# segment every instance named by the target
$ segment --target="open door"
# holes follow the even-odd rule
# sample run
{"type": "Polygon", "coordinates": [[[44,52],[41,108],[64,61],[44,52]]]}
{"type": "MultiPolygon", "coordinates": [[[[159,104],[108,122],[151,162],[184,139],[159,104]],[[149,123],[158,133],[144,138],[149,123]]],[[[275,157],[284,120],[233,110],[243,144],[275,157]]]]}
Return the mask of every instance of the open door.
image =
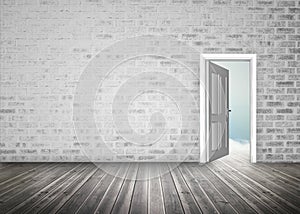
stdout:
{"type": "Polygon", "coordinates": [[[208,157],[209,161],[212,161],[229,154],[229,133],[228,128],[229,112],[228,91],[229,85],[228,70],[211,62],[208,62],[208,68],[209,98],[209,113],[208,117],[209,129],[209,134],[208,157]]]}

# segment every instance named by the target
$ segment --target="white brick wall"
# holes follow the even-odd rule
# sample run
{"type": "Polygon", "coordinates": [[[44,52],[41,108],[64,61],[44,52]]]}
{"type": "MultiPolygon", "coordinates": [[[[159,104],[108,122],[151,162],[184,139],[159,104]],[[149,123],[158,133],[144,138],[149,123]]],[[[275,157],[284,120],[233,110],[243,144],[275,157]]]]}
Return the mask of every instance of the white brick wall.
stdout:
{"type": "MultiPolygon", "coordinates": [[[[87,160],[76,138],[72,120],[72,108],[75,89],[81,73],[93,57],[102,49],[122,39],[145,34],[168,35],[187,43],[203,53],[258,53],[257,105],[257,121],[258,157],[259,161],[300,161],[300,72],[300,1],[252,0],[212,0],[156,0],[142,1],[138,0],[120,1],[92,0],[1,0],[1,38],[0,135],[0,161],[76,161],[87,160]]],[[[177,109],[170,99],[155,93],[147,93],[137,98],[130,108],[130,121],[133,128],[140,132],[149,130],[148,121],[152,107],[165,102],[158,110],[165,111],[165,115],[168,120],[167,133],[154,147],[141,147],[120,139],[111,126],[101,127],[101,122],[109,109],[111,95],[117,88],[119,83],[126,80],[135,72],[142,72],[146,68],[154,68],[178,78],[195,97],[198,92],[198,84],[193,77],[178,64],[166,59],[154,59],[150,57],[142,57],[135,60],[130,60],[117,68],[104,84],[95,99],[96,119],[100,124],[100,131],[106,134],[106,141],[117,155],[112,157],[106,157],[96,145],[84,144],[85,148],[94,151],[94,160],[101,156],[106,160],[154,160],[161,156],[164,160],[181,160],[188,154],[190,160],[197,160],[198,134],[197,122],[191,122],[187,130],[179,130],[180,119],[176,115],[177,109]],[[178,133],[182,133],[187,140],[179,145],[175,140],[178,133]],[[148,106],[142,106],[148,100],[148,106]]],[[[196,115],[197,109],[191,110],[191,118],[196,115]]]]}

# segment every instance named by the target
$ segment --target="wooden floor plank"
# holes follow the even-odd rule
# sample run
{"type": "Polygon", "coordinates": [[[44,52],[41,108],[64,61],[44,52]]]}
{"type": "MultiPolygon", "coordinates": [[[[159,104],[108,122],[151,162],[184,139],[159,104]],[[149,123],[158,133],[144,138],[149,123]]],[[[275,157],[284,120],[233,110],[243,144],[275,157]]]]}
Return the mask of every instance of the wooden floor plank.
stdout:
{"type": "Polygon", "coordinates": [[[299,169],[300,164],[293,163],[289,165],[289,164],[273,164],[269,163],[267,164],[260,163],[255,164],[257,165],[261,165],[265,167],[266,168],[270,168],[274,172],[280,173],[282,175],[286,176],[294,181],[299,183],[300,181],[300,167],[299,169]]]}
{"type": "MultiPolygon", "coordinates": [[[[56,191],[60,192],[64,190],[60,189],[61,186],[66,180],[71,179],[77,174],[79,170],[83,170],[84,169],[81,165],[77,165],[77,163],[73,169],[68,171],[64,174],[56,179],[52,182],[45,186],[40,190],[38,191],[33,195],[27,198],[21,203],[16,206],[11,210],[10,209],[9,213],[17,213],[22,212],[23,214],[28,213],[35,213],[35,210],[40,210],[46,202],[44,201],[51,200],[51,194],[56,191]]],[[[50,173],[54,171],[50,170],[50,173]]]]}
{"type": "Polygon", "coordinates": [[[135,183],[137,175],[138,169],[138,165],[137,163],[133,163],[130,167],[127,175],[123,185],[117,198],[115,203],[113,207],[112,214],[127,214],[129,211],[135,183]]]}
{"type": "Polygon", "coordinates": [[[100,214],[105,213],[111,213],[111,211],[114,205],[116,199],[124,183],[130,164],[126,163],[120,163],[120,170],[117,174],[110,186],[108,187],[106,192],[101,201],[96,209],[94,213],[100,214]]]}
{"type": "Polygon", "coordinates": [[[241,167],[241,166],[236,163],[237,162],[232,160],[228,160],[224,163],[221,159],[220,161],[225,164],[230,168],[233,169],[241,175],[248,178],[248,180],[251,180],[258,183],[259,184],[263,187],[267,188],[270,191],[279,197],[283,199],[283,197],[285,202],[291,203],[300,209],[300,202],[299,204],[300,199],[300,195],[294,194],[268,179],[268,178],[262,175],[254,169],[248,166],[241,167]]]}
{"type": "Polygon", "coordinates": [[[263,203],[266,207],[269,207],[269,210],[274,213],[274,212],[279,213],[296,212],[294,211],[298,209],[295,207],[280,196],[276,194],[273,193],[271,189],[269,189],[265,186],[257,182],[246,175],[236,170],[230,166],[226,164],[221,161],[215,161],[218,163],[210,163],[212,164],[217,168],[230,175],[233,179],[238,181],[244,185],[242,186],[246,186],[249,193],[255,196],[259,202],[263,203]]]}
{"type": "Polygon", "coordinates": [[[218,213],[216,208],[212,202],[206,194],[203,189],[199,184],[196,179],[185,166],[187,164],[181,164],[179,168],[182,174],[190,189],[191,189],[198,204],[198,205],[203,213],[207,214],[214,213],[218,213]]]}
{"type": "MultiPolygon", "coordinates": [[[[248,205],[248,206],[252,208],[248,210],[250,211],[254,210],[253,211],[253,213],[267,213],[269,212],[263,210],[265,209],[269,209],[264,207],[262,209],[261,206],[264,206],[259,203],[256,203],[256,198],[250,194],[244,186],[238,181],[233,179],[229,176],[228,176],[221,171],[215,167],[211,168],[211,164],[210,166],[209,164],[204,167],[207,169],[213,174],[212,178],[210,177],[210,173],[208,172],[207,171],[207,175],[209,179],[215,179],[214,180],[218,178],[233,192],[237,195],[237,199],[242,199],[242,201],[238,200],[240,203],[241,201],[243,207],[248,205]],[[245,202],[247,205],[243,204],[245,202]]],[[[237,206],[236,209],[239,210],[239,206],[237,206]]],[[[221,188],[225,188],[227,187],[223,187],[221,188]]],[[[248,211],[244,212],[247,213],[247,212],[248,211]]]]}
{"type": "Polygon", "coordinates": [[[45,206],[41,207],[41,201],[39,205],[41,208],[36,212],[29,212],[31,213],[52,214],[57,213],[57,212],[76,191],[81,188],[86,181],[93,175],[97,172],[97,168],[91,164],[84,164],[85,169],[81,172],[78,172],[73,178],[69,179],[62,184],[57,191],[48,196],[47,199],[51,199],[49,200],[45,200],[45,206]]]}
{"type": "Polygon", "coordinates": [[[197,214],[202,213],[202,212],[195,199],[191,191],[186,183],[186,182],[179,171],[177,164],[169,164],[169,168],[176,187],[184,210],[184,213],[189,214],[197,214]]]}
{"type": "Polygon", "coordinates": [[[19,213],[61,213],[122,213],[173,213],[260,213],[300,213],[300,201],[299,179],[294,171],[300,170],[299,165],[292,164],[288,165],[282,164],[250,164],[245,157],[238,155],[231,155],[204,165],[200,165],[196,163],[184,163],[177,167],[173,164],[159,163],[110,163],[99,165],[100,169],[89,163],[45,163],[27,164],[17,163],[1,165],[6,173],[0,173],[0,208],[0,214],[19,213]],[[169,171],[170,167],[175,169],[169,171]]]}
{"type": "Polygon", "coordinates": [[[193,169],[198,171],[202,173],[202,175],[208,179],[223,196],[232,206],[239,213],[247,214],[254,213],[255,213],[255,209],[254,211],[243,199],[240,195],[233,191],[230,187],[226,185],[223,180],[216,176],[213,172],[208,169],[206,165],[201,166],[197,165],[195,165],[193,169]]]}
{"type": "Polygon", "coordinates": [[[228,172],[228,168],[227,170],[223,168],[220,164],[210,163],[205,166],[207,167],[228,186],[235,192],[244,200],[258,213],[262,214],[269,213],[273,213],[273,211],[271,207],[262,202],[261,198],[256,194],[252,194],[250,190],[253,187],[250,187],[237,177],[234,177],[231,171],[228,172]]]}
{"type": "Polygon", "coordinates": [[[159,166],[160,168],[160,163],[153,163],[150,165],[149,172],[149,183],[148,202],[148,213],[152,214],[159,213],[164,214],[165,212],[164,202],[162,189],[162,185],[161,180],[159,166]]]}
{"type": "Polygon", "coordinates": [[[192,173],[198,182],[206,193],[206,194],[214,204],[214,205],[217,209],[219,212],[231,214],[232,213],[237,213],[237,212],[232,206],[224,197],[215,187],[202,173],[200,170],[194,170],[198,168],[197,167],[193,169],[191,164],[186,164],[186,165],[191,173],[192,173]]]}
{"type": "Polygon", "coordinates": [[[0,205],[0,210],[1,210],[6,213],[13,208],[22,203],[29,198],[39,191],[47,186],[60,177],[64,175],[75,167],[79,165],[75,163],[73,164],[61,165],[53,170],[50,170],[46,172],[41,175],[36,176],[31,184],[26,187],[21,189],[17,189],[17,191],[9,197],[5,203],[0,205]]]}
{"type": "MultiPolygon", "coordinates": [[[[256,170],[258,170],[263,173],[266,174],[270,175],[274,178],[272,179],[277,179],[281,181],[283,186],[287,185],[289,187],[291,186],[295,188],[300,188],[300,179],[297,178],[291,175],[281,171],[274,168],[274,166],[278,166],[276,165],[282,166],[282,164],[267,164],[259,163],[251,164],[240,156],[241,155],[234,155],[230,156],[230,159],[235,160],[239,162],[250,166],[256,170]]],[[[300,172],[300,168],[299,170],[295,170],[295,167],[298,164],[292,164],[294,167],[293,166],[293,171],[298,171],[300,172]]],[[[222,159],[225,161],[226,161],[226,159],[222,159]]]]}
{"type": "MultiPolygon", "coordinates": [[[[296,179],[299,183],[300,179],[300,163],[265,163],[259,162],[254,165],[260,165],[266,167],[264,168],[268,168],[272,169],[272,170],[282,174],[283,175],[287,176],[293,179],[296,179]]],[[[229,158],[236,158],[240,160],[245,162],[250,163],[250,158],[248,157],[246,157],[242,154],[235,152],[228,157],[229,158]]]]}
{"type": "Polygon", "coordinates": [[[57,213],[60,214],[76,213],[80,206],[85,200],[88,196],[94,189],[97,183],[99,183],[103,177],[105,173],[103,170],[99,169],[98,169],[96,173],[86,181],[84,185],[70,198],[68,200],[58,211],[57,213]]]}
{"type": "Polygon", "coordinates": [[[6,199],[12,191],[17,188],[22,189],[25,187],[26,187],[33,181],[35,176],[39,175],[48,171],[52,169],[58,165],[56,164],[43,164],[45,165],[40,165],[35,168],[32,169],[27,171],[27,172],[22,175],[9,179],[4,182],[0,184],[0,198],[4,195],[6,195],[6,199]]]}
{"type": "Polygon", "coordinates": [[[100,181],[95,187],[88,197],[86,199],[79,208],[77,212],[79,214],[94,213],[95,210],[100,202],[103,198],[107,189],[112,182],[116,173],[119,172],[120,168],[120,164],[116,163],[111,163],[113,164],[104,164],[102,168],[105,173],[104,177],[100,181]]]}
{"type": "Polygon", "coordinates": [[[132,199],[131,203],[130,212],[132,214],[146,214],[148,210],[148,196],[147,198],[148,192],[148,168],[147,164],[143,163],[140,163],[137,175],[137,179],[135,182],[134,190],[132,199]]]}
{"type": "Polygon", "coordinates": [[[10,167],[15,167],[15,163],[0,163],[0,168],[1,172],[2,170],[6,170],[4,169],[10,167]]]}
{"type": "Polygon", "coordinates": [[[167,164],[161,164],[160,168],[161,172],[161,178],[162,186],[164,201],[165,212],[168,214],[175,214],[184,213],[181,201],[180,200],[174,181],[169,171],[167,164]]]}
{"type": "MultiPolygon", "coordinates": [[[[275,185],[277,185],[281,188],[286,190],[292,194],[299,196],[300,194],[300,182],[295,182],[291,179],[287,177],[284,177],[281,175],[266,167],[259,166],[258,164],[251,164],[241,161],[239,158],[235,157],[231,157],[228,163],[230,164],[232,161],[237,162],[235,163],[239,165],[239,169],[241,168],[250,170],[252,169],[253,173],[255,170],[255,175],[258,176],[262,177],[262,178],[271,182],[275,185]]],[[[226,160],[223,161],[226,163],[226,160]]]]}
{"type": "Polygon", "coordinates": [[[7,167],[1,170],[0,177],[0,184],[5,183],[8,181],[9,181],[25,174],[29,171],[35,168],[40,166],[42,164],[38,163],[21,163],[16,164],[11,167],[7,167]]]}
{"type": "Polygon", "coordinates": [[[291,177],[296,178],[299,182],[300,180],[300,164],[298,163],[280,163],[282,164],[276,163],[268,163],[263,165],[270,167],[279,171],[291,177]]]}

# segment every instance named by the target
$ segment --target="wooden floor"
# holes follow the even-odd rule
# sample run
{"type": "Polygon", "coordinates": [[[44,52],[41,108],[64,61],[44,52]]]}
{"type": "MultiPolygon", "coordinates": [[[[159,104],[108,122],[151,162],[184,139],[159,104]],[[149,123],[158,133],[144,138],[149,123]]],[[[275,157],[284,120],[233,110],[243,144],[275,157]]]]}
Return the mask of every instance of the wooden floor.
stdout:
{"type": "Polygon", "coordinates": [[[168,213],[172,214],[179,213],[294,213],[300,213],[300,164],[249,164],[247,157],[232,155],[202,166],[195,163],[185,163],[169,172],[168,167],[172,168],[174,164],[130,164],[126,163],[104,164],[100,167],[105,170],[99,169],[92,164],[67,163],[23,164],[0,164],[0,213],[115,213],[168,213]],[[158,177],[152,176],[159,172],[168,172],[158,177]],[[145,177],[155,177],[151,179],[141,179],[145,177]],[[108,169],[112,173],[107,173],[108,169]]]}

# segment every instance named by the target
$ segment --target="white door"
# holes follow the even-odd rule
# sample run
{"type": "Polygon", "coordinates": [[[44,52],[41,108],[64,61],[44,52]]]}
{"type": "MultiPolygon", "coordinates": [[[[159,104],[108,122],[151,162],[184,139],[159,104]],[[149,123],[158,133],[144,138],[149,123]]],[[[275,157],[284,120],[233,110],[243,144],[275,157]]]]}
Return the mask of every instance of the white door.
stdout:
{"type": "Polygon", "coordinates": [[[229,85],[228,74],[228,70],[209,61],[208,65],[209,69],[208,68],[209,86],[209,116],[208,120],[209,126],[209,147],[208,145],[209,161],[217,159],[229,154],[229,142],[228,121],[229,117],[228,100],[228,91],[229,85]]]}

